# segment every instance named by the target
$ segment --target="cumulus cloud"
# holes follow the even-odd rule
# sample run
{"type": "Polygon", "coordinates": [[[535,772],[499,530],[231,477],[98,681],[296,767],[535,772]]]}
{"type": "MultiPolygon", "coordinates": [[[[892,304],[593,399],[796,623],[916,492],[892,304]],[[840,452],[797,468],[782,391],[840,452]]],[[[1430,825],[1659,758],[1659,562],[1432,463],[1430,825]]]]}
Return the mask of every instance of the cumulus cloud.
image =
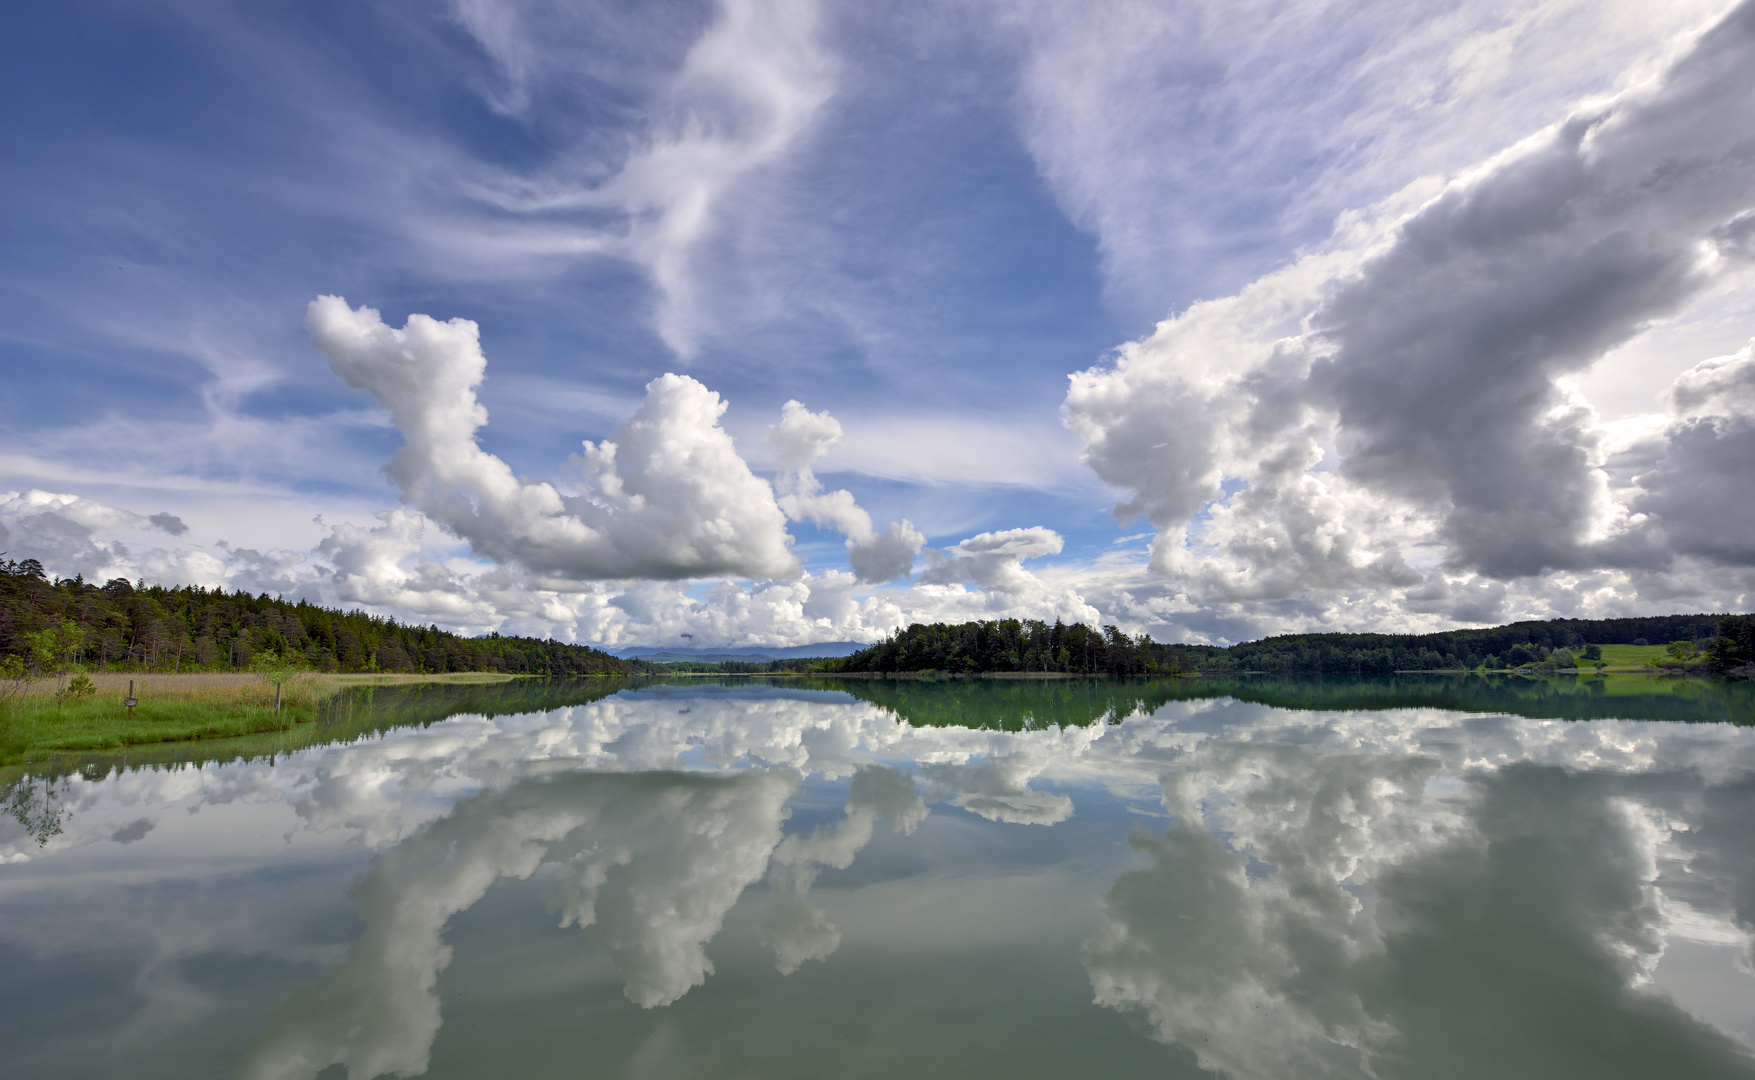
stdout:
{"type": "Polygon", "coordinates": [[[1733,355],[1704,361],[1680,375],[1665,394],[1669,410],[1663,427],[1646,439],[1637,440],[1609,462],[1611,472],[1618,465],[1631,475],[1636,493],[1627,501],[1632,512],[1652,517],[1668,549],[1721,564],[1755,566],[1755,508],[1748,464],[1755,451],[1755,358],[1750,345],[1733,355]]]}
{"type": "Polygon", "coordinates": [[[800,571],[770,486],[753,475],[718,422],[726,407],[719,396],[689,377],[666,375],[652,381],[635,415],[600,444],[586,442],[574,460],[580,493],[566,496],[547,482],[520,482],[504,461],[480,449],[475,433],[488,419],[474,392],[487,368],[475,323],[457,318],[445,324],[416,313],[400,331],[385,325],[375,309],[351,309],[337,296],[312,301],[305,321],[314,345],[349,386],[368,391],[387,409],[406,442],[385,469],[404,499],[491,559],[571,579],[680,578],[732,574],[754,578],[795,576],[800,571]]]}
{"type": "Polygon", "coordinates": [[[443,564],[422,556],[425,518],[404,508],[378,513],[379,527],[367,529],[344,523],[336,525],[316,549],[329,560],[333,573],[327,580],[338,600],[348,603],[444,617],[457,623],[478,624],[489,619],[469,585],[443,564]]]}
{"type": "Polygon", "coordinates": [[[1737,406],[1743,369],[1730,361],[1694,369],[1670,395],[1677,407],[1730,409],[1730,414],[1671,424],[1655,457],[1668,461],[1629,486],[1608,467],[1615,439],[1567,378],[1747,268],[1738,230],[1750,212],[1755,170],[1744,133],[1755,118],[1755,9],[1745,4],[1705,34],[1659,79],[1587,108],[1461,177],[1405,216],[1392,205],[1344,219],[1333,244],[1225,299],[1197,304],[1120,350],[1114,363],[1073,376],[1064,413],[1098,475],[1125,491],[1117,517],[1145,516],[1157,529],[1151,566],[1180,584],[1195,604],[1299,599],[1330,606],[1343,593],[1432,598],[1479,592],[1484,583],[1571,572],[1675,573],[1679,556],[1747,568],[1751,556],[1741,541],[1708,540],[1744,525],[1734,508],[1755,501],[1754,481],[1727,466],[1747,445],[1737,406]]]}
{"type": "MultiPolygon", "coordinates": [[[[409,506],[379,513],[371,527],[344,522],[328,526],[328,535],[309,551],[246,548],[217,541],[209,547],[135,548],[78,521],[111,522],[126,535],[150,535],[139,516],[74,496],[34,492],[0,498],[0,540],[11,559],[38,558],[52,575],[143,578],[151,583],[266,592],[332,605],[356,606],[419,624],[431,622],[467,633],[499,632],[543,636],[598,645],[799,646],[831,641],[872,641],[913,621],[954,621],[992,617],[1096,619],[1071,586],[1045,580],[1013,566],[962,575],[995,584],[969,588],[949,576],[944,583],[862,590],[853,573],[833,571],[778,581],[721,581],[704,587],[669,581],[642,580],[581,583],[512,566],[487,566],[457,549],[425,515],[409,506]]],[[[1043,545],[1039,543],[1011,552],[1013,561],[1043,545]]]]}
{"type": "Polygon", "coordinates": [[[1018,587],[1024,584],[1025,574],[1021,566],[1022,560],[1057,554],[1063,549],[1064,541],[1059,534],[1045,527],[1030,527],[978,534],[943,552],[935,552],[928,570],[921,576],[925,581],[942,583],[967,580],[992,588],[1018,587]]]}
{"type": "Polygon", "coordinates": [[[1678,376],[1666,394],[1671,413],[1679,417],[1716,416],[1747,417],[1755,413],[1755,342],[1734,354],[1704,361],[1678,376]]]}
{"type": "MultiPolygon", "coordinates": [[[[168,550],[159,549],[146,553],[137,564],[137,577],[170,587],[197,586],[205,588],[243,587],[242,574],[237,575],[241,579],[234,583],[234,571],[245,568],[230,565],[223,559],[203,550],[168,550]]],[[[247,550],[245,554],[256,554],[247,550]]]]}
{"type": "Polygon", "coordinates": [[[843,489],[824,493],[812,469],[813,463],[844,437],[840,424],[826,412],[813,413],[794,399],[784,405],[781,420],[770,428],[767,436],[781,469],[780,487],[785,491],[778,502],[790,519],[834,527],[844,534],[855,579],[862,584],[876,584],[907,577],[926,539],[909,521],[891,522],[881,534],[874,529],[870,515],[857,505],[851,493],[843,489]]]}
{"type": "Polygon", "coordinates": [[[77,575],[99,581],[130,563],[128,545],[117,539],[96,539],[99,530],[112,531],[138,526],[143,520],[139,515],[74,495],[31,490],[24,492],[0,492],[0,544],[10,551],[11,559],[35,558],[53,573],[69,577],[77,575]]]}

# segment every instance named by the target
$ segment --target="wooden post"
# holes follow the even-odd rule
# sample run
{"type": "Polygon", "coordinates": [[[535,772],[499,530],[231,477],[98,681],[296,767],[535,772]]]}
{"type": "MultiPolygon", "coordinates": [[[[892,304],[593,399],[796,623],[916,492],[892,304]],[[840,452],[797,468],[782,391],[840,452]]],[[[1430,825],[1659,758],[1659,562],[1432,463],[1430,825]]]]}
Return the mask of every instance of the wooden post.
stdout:
{"type": "Polygon", "coordinates": [[[281,712],[282,682],[276,681],[276,693],[275,706],[277,715],[281,712]]]}
{"type": "Polygon", "coordinates": [[[134,680],[130,680],[128,694],[123,703],[128,710],[130,718],[132,718],[134,709],[138,703],[137,699],[134,692],[134,680]]]}

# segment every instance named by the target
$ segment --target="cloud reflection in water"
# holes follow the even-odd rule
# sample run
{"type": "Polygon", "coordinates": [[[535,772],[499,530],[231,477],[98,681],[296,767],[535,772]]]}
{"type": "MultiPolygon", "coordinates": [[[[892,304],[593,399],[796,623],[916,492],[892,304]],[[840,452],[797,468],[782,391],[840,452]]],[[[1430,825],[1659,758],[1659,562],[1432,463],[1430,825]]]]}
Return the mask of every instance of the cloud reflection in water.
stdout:
{"type": "MultiPolygon", "coordinates": [[[[1649,984],[1683,906],[1663,889],[1667,877],[1685,877],[1690,829],[1684,815],[1699,808],[1699,775],[1691,770],[1643,775],[1521,763],[1474,771],[1460,790],[1435,781],[1442,764],[1436,757],[1325,753],[1307,747],[1207,742],[1162,780],[1173,823],[1160,836],[1137,831],[1132,843],[1148,864],[1123,875],[1105,896],[1106,924],[1085,948],[1097,1002],[1140,1016],[1158,1038],[1189,1046],[1204,1067],[1241,1080],[1290,1077],[1755,1076],[1749,1049],[1687,1013],[1649,984]]],[[[1735,916],[1747,932],[1747,910],[1735,916]]]]}
{"type": "Polygon", "coordinates": [[[740,894],[765,871],[798,779],[796,773],[776,770],[717,776],[682,773],[572,774],[533,778],[461,801],[451,813],[379,855],[353,893],[368,926],[344,963],[315,986],[298,992],[279,1009],[259,1039],[246,1075],[266,1079],[310,1076],[337,1062],[357,1076],[424,1073],[441,1020],[435,985],[452,952],[440,939],[446,921],[479,900],[500,877],[527,878],[545,863],[555,864],[552,894],[564,925],[587,927],[613,958],[631,1000],[647,1008],[670,1003],[704,980],[713,968],[703,950],[740,894]]]}
{"type": "MultiPolygon", "coordinates": [[[[579,971],[593,946],[613,964],[628,999],[648,1009],[676,1002],[714,974],[708,950],[751,885],[766,892],[751,918],[795,996],[804,978],[829,1012],[871,985],[869,964],[964,963],[949,911],[1071,880],[1088,883],[1055,908],[1066,936],[986,917],[980,949],[1022,965],[1057,949],[1072,998],[1138,1018],[1149,1035],[1190,1048],[1207,1067],[1233,1077],[1755,1075],[1746,1049],[1694,1015],[1747,1034],[1668,983],[1659,964],[1678,940],[1747,964],[1755,904],[1755,737],[1732,724],[1548,721],[1417,708],[1376,712],[1275,709],[1227,699],[1181,701],[1088,727],[1001,730],[916,726],[847,695],[722,686],[646,689],[542,714],[474,716],[259,762],[66,780],[67,829],[39,845],[20,823],[0,819],[0,853],[36,873],[60,858],[129,858],[170,880],[205,881],[206,867],[177,860],[195,822],[236,853],[270,868],[259,829],[279,829],[314,853],[362,845],[374,854],[352,895],[366,928],[316,985],[292,994],[255,1035],[245,1075],[309,1078],[338,1063],[354,1077],[424,1072],[444,1018],[439,979],[452,955],[477,946],[450,922],[506,880],[530,879],[562,923],[579,926],[579,971]],[[812,893],[825,870],[850,868],[886,822],[905,841],[867,894],[839,893],[834,920],[812,893]],[[790,811],[803,784],[846,797],[841,814],[787,834],[790,811]],[[1116,842],[1138,820],[1132,864],[1116,842]]],[[[724,979],[757,1012],[774,986],[731,973],[737,945],[720,958],[724,979]]],[[[162,968],[215,946],[194,934],[156,961],[162,968]]],[[[1755,1008],[1749,976],[1730,971],[1738,995],[1755,1008]]]]}

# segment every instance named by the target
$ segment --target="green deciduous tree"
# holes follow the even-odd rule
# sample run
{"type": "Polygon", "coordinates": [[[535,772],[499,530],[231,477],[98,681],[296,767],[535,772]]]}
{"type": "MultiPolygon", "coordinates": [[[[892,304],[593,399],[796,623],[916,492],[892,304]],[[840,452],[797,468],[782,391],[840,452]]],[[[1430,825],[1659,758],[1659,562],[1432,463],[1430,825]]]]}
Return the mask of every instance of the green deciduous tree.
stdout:
{"type": "Polygon", "coordinates": [[[57,696],[65,693],[67,676],[77,670],[75,660],[87,637],[87,632],[71,620],[63,619],[27,637],[27,644],[39,672],[53,675],[57,682],[57,696]]]}

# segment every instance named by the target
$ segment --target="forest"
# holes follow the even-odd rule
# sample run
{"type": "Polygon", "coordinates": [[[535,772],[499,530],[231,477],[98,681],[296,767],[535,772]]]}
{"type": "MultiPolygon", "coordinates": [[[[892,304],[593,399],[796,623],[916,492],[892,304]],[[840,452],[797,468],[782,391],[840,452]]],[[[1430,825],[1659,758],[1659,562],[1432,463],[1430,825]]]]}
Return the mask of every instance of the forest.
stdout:
{"type": "Polygon", "coordinates": [[[1172,675],[1183,672],[1188,649],[1159,645],[1144,635],[1130,638],[1112,625],[1099,630],[1082,624],[1048,623],[1035,620],[997,620],[956,624],[913,624],[869,648],[845,657],[816,662],[813,669],[820,672],[871,673],[938,671],[953,674],[976,673],[1023,673],[1102,674],[1115,676],[1172,675]]]}
{"type": "Polygon", "coordinates": [[[1312,634],[1277,636],[1217,650],[1203,662],[1203,670],[1235,672],[1384,674],[1399,671],[1513,668],[1542,662],[1561,649],[1584,656],[1591,646],[1686,643],[1722,671],[1750,663],[1748,636],[1755,617],[1728,615],[1674,615],[1600,620],[1557,620],[1522,622],[1493,628],[1461,630],[1421,635],[1350,634],[1312,634]]]}
{"type": "Polygon", "coordinates": [[[815,662],[813,670],[826,673],[888,673],[938,671],[952,674],[1028,672],[1123,675],[1155,675],[1185,673],[1386,674],[1401,671],[1500,669],[1543,663],[1558,654],[1588,658],[1591,646],[1687,643],[1686,655],[1699,657],[1703,666],[1726,672],[1755,663],[1755,615],[1677,615],[1599,620],[1551,620],[1421,635],[1352,634],[1338,633],[1286,635],[1225,647],[1159,644],[1142,635],[1132,639],[1111,625],[1100,630],[1085,625],[1008,620],[945,624],[914,624],[863,651],[844,658],[815,662]]]}
{"type": "Polygon", "coordinates": [[[223,589],[143,587],[117,577],[100,586],[76,577],[50,580],[36,559],[0,560],[0,660],[42,669],[45,655],[52,654],[52,665],[79,664],[94,670],[115,669],[161,671],[235,670],[266,662],[320,671],[437,673],[475,671],[546,675],[624,675],[646,668],[592,648],[545,639],[492,635],[471,639],[430,626],[403,625],[389,618],[223,589]]]}

